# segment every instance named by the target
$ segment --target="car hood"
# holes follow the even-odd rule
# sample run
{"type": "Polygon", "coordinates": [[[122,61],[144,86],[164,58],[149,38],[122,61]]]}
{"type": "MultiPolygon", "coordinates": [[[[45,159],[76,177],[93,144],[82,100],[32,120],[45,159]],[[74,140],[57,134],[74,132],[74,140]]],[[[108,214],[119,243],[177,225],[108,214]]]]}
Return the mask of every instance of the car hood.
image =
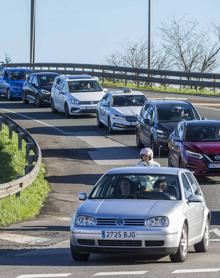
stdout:
{"type": "Polygon", "coordinates": [[[15,86],[21,87],[22,88],[25,81],[26,80],[19,80],[13,81],[11,80],[9,81],[10,85],[15,86]]]}
{"type": "Polygon", "coordinates": [[[197,152],[207,154],[220,154],[220,141],[218,142],[186,142],[185,144],[185,148],[197,152]]]}
{"type": "Polygon", "coordinates": [[[102,217],[100,218],[107,217],[117,217],[138,218],[144,218],[154,216],[168,215],[172,211],[176,209],[180,202],[181,201],[169,200],[140,200],[142,199],[136,200],[125,200],[121,199],[119,200],[88,200],[83,204],[81,206],[78,210],[78,215],[89,215],[95,217],[102,217]]]}
{"type": "Polygon", "coordinates": [[[173,131],[178,124],[178,122],[168,122],[166,123],[158,123],[158,129],[161,129],[167,133],[169,135],[172,131],[173,133],[173,131]]]}
{"type": "Polygon", "coordinates": [[[80,101],[97,101],[97,102],[101,100],[105,94],[103,91],[98,91],[100,92],[91,92],[75,93],[70,93],[73,97],[80,101]]]}
{"type": "Polygon", "coordinates": [[[117,108],[115,107],[113,108],[115,112],[126,116],[138,116],[142,107],[143,106],[130,106],[126,107],[117,107],[117,108]]]}

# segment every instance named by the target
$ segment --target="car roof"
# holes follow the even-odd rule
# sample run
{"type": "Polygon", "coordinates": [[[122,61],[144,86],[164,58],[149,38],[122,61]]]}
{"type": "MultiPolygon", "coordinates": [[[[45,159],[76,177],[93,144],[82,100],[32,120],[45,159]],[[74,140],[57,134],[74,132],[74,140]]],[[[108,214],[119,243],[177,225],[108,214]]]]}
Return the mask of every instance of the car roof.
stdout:
{"type": "Polygon", "coordinates": [[[165,104],[178,104],[176,105],[181,104],[190,104],[190,102],[183,100],[172,100],[168,99],[170,100],[164,99],[159,99],[157,100],[150,100],[146,101],[146,103],[148,102],[154,105],[165,104]]]}
{"type": "Polygon", "coordinates": [[[73,80],[97,80],[96,78],[89,75],[85,75],[81,74],[83,75],[60,75],[60,77],[64,78],[68,81],[73,80]]]}
{"type": "Polygon", "coordinates": [[[220,124],[220,120],[193,120],[189,121],[185,121],[186,125],[190,127],[193,126],[203,126],[220,124]]]}
{"type": "Polygon", "coordinates": [[[134,91],[126,92],[123,90],[119,90],[117,91],[111,91],[107,92],[109,93],[113,96],[117,96],[130,95],[144,95],[142,92],[138,91],[134,91]]]}
{"type": "Polygon", "coordinates": [[[27,68],[5,68],[6,71],[15,72],[13,71],[27,72],[32,72],[32,70],[27,68]]]}
{"type": "Polygon", "coordinates": [[[53,72],[35,72],[37,73],[32,73],[32,75],[42,76],[47,75],[53,75],[57,76],[60,74],[53,72]]]}
{"type": "Polygon", "coordinates": [[[136,167],[127,167],[117,168],[111,169],[106,172],[106,174],[160,174],[177,175],[181,171],[187,171],[189,170],[179,168],[167,167],[140,167],[134,166],[136,167]]]}

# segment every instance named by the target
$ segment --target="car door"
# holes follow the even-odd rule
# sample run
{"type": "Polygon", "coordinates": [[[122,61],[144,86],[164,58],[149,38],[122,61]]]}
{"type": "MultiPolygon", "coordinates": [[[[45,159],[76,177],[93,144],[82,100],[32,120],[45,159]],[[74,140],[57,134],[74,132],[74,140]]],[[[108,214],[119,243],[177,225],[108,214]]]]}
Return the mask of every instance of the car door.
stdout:
{"type": "Polygon", "coordinates": [[[102,123],[105,123],[104,114],[105,116],[105,108],[107,99],[109,94],[106,94],[102,99],[99,105],[98,111],[99,115],[99,119],[100,119],[102,123]]]}
{"type": "Polygon", "coordinates": [[[194,193],[190,183],[184,173],[183,172],[181,176],[182,180],[186,204],[186,215],[188,222],[188,239],[191,240],[197,237],[198,235],[198,230],[200,226],[200,220],[198,215],[198,211],[200,208],[201,204],[196,202],[189,202],[189,198],[193,196],[194,193]]]}
{"type": "Polygon", "coordinates": [[[31,99],[35,100],[34,101],[36,100],[36,96],[38,93],[39,83],[36,75],[34,75],[31,83],[30,90],[29,94],[30,94],[31,99]]]}
{"type": "Polygon", "coordinates": [[[109,113],[110,113],[111,105],[111,94],[108,94],[107,99],[106,97],[105,105],[103,107],[103,122],[107,125],[108,125],[109,113]]]}
{"type": "Polygon", "coordinates": [[[6,69],[3,73],[3,78],[1,84],[1,89],[0,87],[1,92],[3,95],[7,95],[7,84],[9,77],[9,75],[6,69]]]}
{"type": "Polygon", "coordinates": [[[61,78],[57,78],[55,87],[53,93],[53,99],[55,106],[56,110],[57,108],[58,110],[63,112],[64,110],[64,96],[62,91],[61,93],[61,88],[62,82],[61,78]]]}
{"type": "Polygon", "coordinates": [[[150,104],[149,103],[145,103],[138,117],[137,124],[137,131],[139,135],[139,137],[143,145],[147,144],[146,143],[145,132],[145,127],[146,123],[145,123],[147,118],[148,110],[150,106],[150,104]]]}
{"type": "Polygon", "coordinates": [[[172,166],[179,167],[180,163],[182,147],[184,131],[184,125],[181,121],[181,123],[179,123],[175,130],[172,133],[170,137],[169,144],[169,158],[172,165],[172,166]]]}
{"type": "Polygon", "coordinates": [[[153,125],[155,121],[155,113],[154,108],[151,104],[147,110],[146,117],[144,120],[144,125],[142,126],[141,139],[142,143],[145,145],[150,146],[151,142],[151,132],[153,125]]]}
{"type": "Polygon", "coordinates": [[[197,214],[198,224],[198,226],[195,232],[196,232],[197,235],[200,235],[203,228],[204,222],[207,219],[204,219],[205,215],[205,211],[206,207],[205,206],[205,201],[202,192],[196,179],[192,173],[188,172],[185,173],[185,174],[193,190],[193,194],[196,195],[200,196],[203,198],[203,202],[200,202],[196,203],[195,209],[197,214]]]}

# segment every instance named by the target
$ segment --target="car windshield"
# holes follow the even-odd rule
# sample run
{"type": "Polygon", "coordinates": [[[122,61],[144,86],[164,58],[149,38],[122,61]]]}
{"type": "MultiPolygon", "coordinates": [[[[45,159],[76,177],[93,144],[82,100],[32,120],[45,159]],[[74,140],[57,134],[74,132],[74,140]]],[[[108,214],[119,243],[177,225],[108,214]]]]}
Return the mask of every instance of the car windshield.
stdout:
{"type": "Polygon", "coordinates": [[[75,92],[73,93],[80,92],[95,92],[102,91],[102,89],[99,83],[95,80],[89,80],[87,81],[84,80],[80,81],[68,81],[69,89],[70,92],[75,92]]]}
{"type": "Polygon", "coordinates": [[[178,104],[172,103],[174,104],[158,104],[157,107],[158,122],[179,122],[183,120],[188,120],[199,119],[199,117],[196,112],[190,105],[186,104],[178,104]]]}
{"type": "Polygon", "coordinates": [[[28,76],[29,72],[19,71],[12,71],[14,72],[10,72],[8,73],[9,77],[9,80],[15,81],[20,80],[24,80],[22,81],[26,80],[27,76],[28,76]]]}
{"type": "Polygon", "coordinates": [[[185,139],[186,141],[197,142],[217,141],[220,141],[220,124],[215,124],[217,125],[203,126],[188,126],[186,130],[186,134],[185,139]]]}
{"type": "Polygon", "coordinates": [[[143,105],[146,100],[145,96],[143,95],[122,95],[118,96],[114,96],[113,98],[113,102],[112,106],[114,107],[131,106],[143,106],[143,105]]]}
{"type": "Polygon", "coordinates": [[[98,183],[94,188],[89,197],[91,199],[140,199],[163,200],[180,200],[181,198],[178,179],[177,176],[171,175],[156,175],[134,174],[125,174],[127,175],[120,174],[115,175],[105,175],[98,183]]]}
{"type": "Polygon", "coordinates": [[[39,85],[41,86],[45,86],[52,85],[53,82],[56,76],[57,75],[40,75],[39,77],[38,75],[39,85]]]}

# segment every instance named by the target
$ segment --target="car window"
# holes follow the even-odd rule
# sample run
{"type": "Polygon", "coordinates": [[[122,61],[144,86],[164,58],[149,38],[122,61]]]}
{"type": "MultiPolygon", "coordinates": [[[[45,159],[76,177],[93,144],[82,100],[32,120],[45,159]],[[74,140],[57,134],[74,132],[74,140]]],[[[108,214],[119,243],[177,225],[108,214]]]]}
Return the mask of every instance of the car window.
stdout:
{"type": "Polygon", "coordinates": [[[177,130],[178,128],[178,137],[182,139],[183,137],[184,131],[184,127],[183,123],[181,123],[179,124],[177,130]]]}
{"type": "Polygon", "coordinates": [[[219,142],[220,140],[220,124],[216,123],[217,124],[205,124],[196,126],[192,125],[187,126],[186,135],[186,141],[195,142],[204,142],[213,141],[219,142]]]}
{"type": "Polygon", "coordinates": [[[148,112],[149,110],[150,104],[148,103],[146,103],[143,108],[142,115],[142,117],[146,119],[147,117],[148,112]]]}
{"type": "Polygon", "coordinates": [[[33,76],[32,83],[33,85],[38,86],[38,81],[36,76],[33,76]]]}
{"type": "Polygon", "coordinates": [[[182,181],[184,189],[185,198],[187,199],[193,195],[193,193],[192,188],[191,188],[189,183],[185,175],[183,173],[182,175],[182,181]]]}
{"type": "Polygon", "coordinates": [[[151,106],[148,111],[148,113],[147,117],[152,125],[153,121],[154,123],[154,115],[155,115],[153,107],[151,106]]]}
{"type": "Polygon", "coordinates": [[[121,95],[117,96],[113,96],[113,99],[112,106],[116,107],[125,106],[125,107],[130,106],[142,106],[144,103],[146,99],[144,95],[121,95]]]}
{"type": "Polygon", "coordinates": [[[189,181],[193,189],[194,193],[194,194],[199,195],[201,195],[201,190],[198,184],[196,178],[191,174],[193,173],[188,172],[186,173],[185,174],[189,181]]]}
{"type": "Polygon", "coordinates": [[[76,93],[85,92],[95,92],[102,91],[102,88],[98,82],[99,81],[93,80],[76,80],[72,81],[68,81],[69,91],[72,92],[76,93]]]}
{"type": "Polygon", "coordinates": [[[32,83],[33,77],[33,75],[30,75],[27,80],[29,83],[32,83]]]}

